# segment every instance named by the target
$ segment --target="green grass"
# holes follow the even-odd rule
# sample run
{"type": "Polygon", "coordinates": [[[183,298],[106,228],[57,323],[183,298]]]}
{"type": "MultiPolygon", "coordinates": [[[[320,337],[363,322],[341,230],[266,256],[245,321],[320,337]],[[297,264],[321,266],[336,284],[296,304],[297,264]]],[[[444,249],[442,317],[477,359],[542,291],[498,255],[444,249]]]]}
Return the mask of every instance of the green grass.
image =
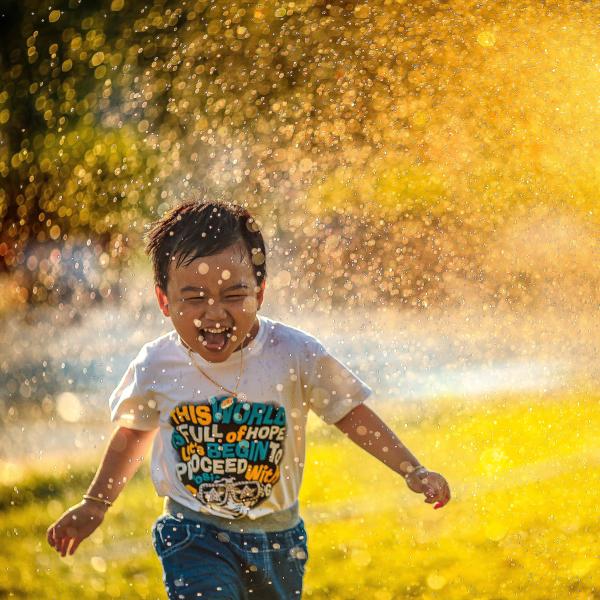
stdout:
{"type": "MultiPolygon", "coordinates": [[[[313,599],[359,599],[390,600],[399,598],[499,600],[505,598],[592,600],[600,598],[599,524],[600,396],[588,392],[557,397],[500,398],[468,406],[455,399],[437,403],[423,419],[408,418],[399,408],[387,420],[405,443],[429,468],[445,474],[454,495],[448,506],[436,511],[406,487],[404,481],[344,438],[333,428],[319,427],[313,418],[300,506],[309,534],[309,557],[304,596],[313,599]]],[[[161,508],[145,470],[135,477],[108,515],[102,526],[72,557],[61,558],[45,543],[45,528],[67,507],[78,500],[91,475],[91,469],[78,468],[59,475],[30,472],[15,486],[0,488],[1,523],[2,527],[0,597],[77,599],[118,598],[164,598],[160,567],[152,549],[149,531],[161,508]]]]}

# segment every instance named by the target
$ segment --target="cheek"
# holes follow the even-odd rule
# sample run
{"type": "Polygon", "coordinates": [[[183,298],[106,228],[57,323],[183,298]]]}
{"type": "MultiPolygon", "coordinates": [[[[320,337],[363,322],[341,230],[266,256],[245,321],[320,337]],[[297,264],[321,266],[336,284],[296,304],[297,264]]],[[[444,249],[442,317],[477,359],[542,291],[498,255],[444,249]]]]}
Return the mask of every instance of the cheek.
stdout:
{"type": "Polygon", "coordinates": [[[254,297],[246,297],[242,303],[242,311],[246,313],[256,313],[258,306],[257,299],[254,297]]]}
{"type": "Polygon", "coordinates": [[[182,303],[175,306],[173,312],[172,310],[172,315],[180,321],[184,321],[189,319],[193,316],[197,314],[197,312],[191,304],[182,303]]]}

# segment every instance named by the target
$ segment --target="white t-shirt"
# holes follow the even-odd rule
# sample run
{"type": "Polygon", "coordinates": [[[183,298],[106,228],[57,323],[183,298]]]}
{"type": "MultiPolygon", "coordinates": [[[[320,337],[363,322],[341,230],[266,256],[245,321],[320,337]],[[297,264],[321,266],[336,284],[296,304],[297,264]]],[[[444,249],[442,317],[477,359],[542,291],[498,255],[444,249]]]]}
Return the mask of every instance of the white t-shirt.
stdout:
{"type": "MultiPolygon", "coordinates": [[[[259,315],[259,333],[243,350],[243,370],[236,398],[231,396],[212,383],[195,367],[175,330],[144,345],[110,396],[111,420],[121,426],[143,430],[158,429],[152,451],[151,472],[154,485],[159,496],[168,496],[192,510],[230,519],[246,517],[254,519],[287,509],[297,501],[305,459],[305,429],[308,411],[312,409],[328,424],[336,423],[371,394],[371,389],[345,366],[328,353],[317,339],[302,331],[259,315]]],[[[212,363],[193,353],[196,363],[216,381],[231,390],[235,389],[240,370],[240,350],[221,363],[212,363]]]]}

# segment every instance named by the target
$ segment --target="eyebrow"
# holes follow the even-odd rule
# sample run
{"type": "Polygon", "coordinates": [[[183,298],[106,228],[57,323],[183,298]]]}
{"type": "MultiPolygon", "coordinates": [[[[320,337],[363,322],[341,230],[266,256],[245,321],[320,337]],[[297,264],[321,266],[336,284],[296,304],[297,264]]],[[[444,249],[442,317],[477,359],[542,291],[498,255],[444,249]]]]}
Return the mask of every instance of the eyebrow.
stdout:
{"type": "MultiPolygon", "coordinates": [[[[188,292],[203,292],[207,291],[204,288],[195,286],[186,286],[180,290],[180,293],[188,292]]],[[[230,291],[238,289],[249,289],[248,285],[244,283],[239,283],[222,290],[224,292],[230,291]]]]}

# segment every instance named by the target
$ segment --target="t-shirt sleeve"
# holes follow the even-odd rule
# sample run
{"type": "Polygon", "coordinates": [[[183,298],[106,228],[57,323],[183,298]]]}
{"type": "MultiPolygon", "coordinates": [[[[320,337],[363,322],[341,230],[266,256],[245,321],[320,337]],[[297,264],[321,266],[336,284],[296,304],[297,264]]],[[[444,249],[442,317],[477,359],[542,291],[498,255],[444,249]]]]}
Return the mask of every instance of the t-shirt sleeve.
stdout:
{"type": "Polygon", "coordinates": [[[303,392],[305,400],[313,411],[324,421],[328,424],[335,424],[370,396],[372,392],[371,388],[347,367],[328,352],[318,340],[314,339],[305,344],[301,376],[303,383],[303,392]]]}
{"type": "Polygon", "coordinates": [[[109,401],[111,420],[119,426],[135,429],[149,431],[159,427],[159,413],[153,392],[147,387],[148,376],[147,372],[148,360],[148,352],[144,346],[137,357],[132,360],[121,380],[111,394],[109,401]]]}

